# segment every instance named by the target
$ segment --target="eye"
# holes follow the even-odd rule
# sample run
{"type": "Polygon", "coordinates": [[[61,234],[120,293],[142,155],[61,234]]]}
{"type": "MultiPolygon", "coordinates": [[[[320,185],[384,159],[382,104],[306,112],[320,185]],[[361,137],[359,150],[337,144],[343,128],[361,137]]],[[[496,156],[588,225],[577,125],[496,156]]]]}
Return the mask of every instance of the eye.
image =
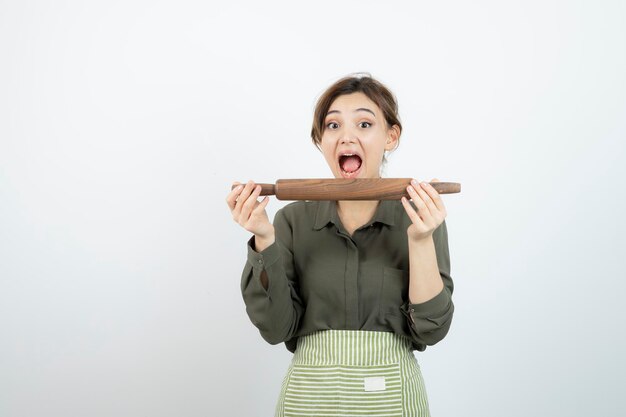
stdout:
{"type": "Polygon", "coordinates": [[[362,121],[364,122],[360,122],[359,125],[360,128],[366,128],[371,127],[372,124],[370,122],[362,121]]]}
{"type": "Polygon", "coordinates": [[[333,130],[338,128],[339,127],[338,123],[334,122],[330,122],[326,124],[326,127],[333,130]]]}

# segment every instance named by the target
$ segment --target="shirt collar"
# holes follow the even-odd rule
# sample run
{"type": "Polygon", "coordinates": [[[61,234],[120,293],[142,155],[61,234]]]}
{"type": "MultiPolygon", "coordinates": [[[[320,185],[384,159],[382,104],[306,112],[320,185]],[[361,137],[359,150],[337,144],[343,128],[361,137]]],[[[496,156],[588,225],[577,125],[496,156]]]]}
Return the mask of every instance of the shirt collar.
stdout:
{"type": "MultiPolygon", "coordinates": [[[[338,216],[336,202],[334,201],[319,201],[317,208],[314,226],[314,230],[320,230],[331,223],[338,225],[340,221],[338,216]]],[[[368,224],[372,224],[376,222],[382,223],[391,226],[395,225],[395,205],[393,200],[381,200],[372,219],[368,224]]]]}

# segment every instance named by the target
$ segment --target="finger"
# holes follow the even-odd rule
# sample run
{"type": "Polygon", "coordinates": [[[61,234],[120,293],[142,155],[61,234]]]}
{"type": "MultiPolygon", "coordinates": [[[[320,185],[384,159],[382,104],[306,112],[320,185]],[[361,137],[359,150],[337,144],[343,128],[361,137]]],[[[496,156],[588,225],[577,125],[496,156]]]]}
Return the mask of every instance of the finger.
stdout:
{"type": "Polygon", "coordinates": [[[407,214],[412,222],[415,224],[419,225],[424,224],[422,220],[411,204],[410,204],[408,199],[407,198],[403,196],[401,199],[401,201],[407,214]]]}
{"type": "Polygon", "coordinates": [[[241,206],[247,199],[254,189],[255,185],[253,181],[248,181],[245,185],[237,199],[238,206],[241,206]]]}
{"type": "Polygon", "coordinates": [[[424,191],[428,194],[434,205],[434,209],[435,209],[445,214],[446,213],[445,206],[442,199],[440,195],[433,186],[427,183],[422,183],[422,187],[424,191]]]}
{"type": "Polygon", "coordinates": [[[248,221],[251,213],[258,203],[257,199],[261,191],[261,186],[257,185],[244,203],[241,211],[240,218],[240,223],[244,223],[248,221]]]}
{"type": "Polygon", "coordinates": [[[241,192],[237,198],[235,207],[233,211],[233,216],[236,221],[239,221],[241,211],[245,202],[253,190],[254,182],[248,180],[248,182],[241,191],[241,192]]]}
{"type": "Polygon", "coordinates": [[[242,189],[244,185],[237,181],[235,182],[233,182],[231,188],[231,192],[232,192],[239,188],[242,189]]]}
{"type": "Polygon", "coordinates": [[[437,194],[433,187],[429,184],[425,182],[420,183],[414,186],[414,187],[424,202],[427,206],[429,210],[430,214],[435,215],[438,209],[430,195],[429,192],[433,191],[437,194]]]}
{"type": "Polygon", "coordinates": [[[241,185],[237,185],[227,196],[226,201],[231,211],[234,209],[236,203],[236,199],[239,194],[243,188],[243,186],[241,185]]]}
{"type": "Polygon", "coordinates": [[[254,208],[252,212],[255,214],[258,214],[265,209],[269,202],[269,196],[265,196],[261,202],[254,208]]]}
{"type": "Polygon", "coordinates": [[[436,178],[432,178],[430,182],[440,182],[440,180],[436,178]]]}
{"type": "Polygon", "coordinates": [[[243,184],[242,184],[238,182],[234,182],[231,187],[231,192],[233,191],[239,187],[243,188],[243,184]]]}
{"type": "Polygon", "coordinates": [[[411,185],[407,187],[407,190],[411,199],[417,207],[417,211],[419,216],[424,220],[426,216],[430,216],[430,211],[428,207],[425,203],[422,197],[418,192],[419,186],[415,187],[411,185]]]}

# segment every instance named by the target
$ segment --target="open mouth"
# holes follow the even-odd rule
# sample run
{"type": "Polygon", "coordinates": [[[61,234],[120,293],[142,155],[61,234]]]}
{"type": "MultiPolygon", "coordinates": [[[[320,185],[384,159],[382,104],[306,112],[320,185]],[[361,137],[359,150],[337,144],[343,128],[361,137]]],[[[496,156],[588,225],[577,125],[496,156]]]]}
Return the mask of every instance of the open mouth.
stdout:
{"type": "Polygon", "coordinates": [[[362,163],[362,159],[359,155],[355,154],[343,154],[339,156],[339,166],[343,177],[348,178],[356,176],[361,167],[362,163]]]}

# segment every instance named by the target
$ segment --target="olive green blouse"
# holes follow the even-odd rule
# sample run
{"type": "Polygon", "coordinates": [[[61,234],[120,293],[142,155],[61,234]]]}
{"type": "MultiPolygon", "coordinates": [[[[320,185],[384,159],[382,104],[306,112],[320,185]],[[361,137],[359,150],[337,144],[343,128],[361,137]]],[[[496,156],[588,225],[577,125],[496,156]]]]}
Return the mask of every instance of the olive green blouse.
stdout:
{"type": "Polygon", "coordinates": [[[407,229],[411,222],[399,200],[381,200],[373,218],[349,236],[337,215],[336,201],[300,201],[289,204],[277,211],[274,221],[276,241],[261,252],[254,251],[253,236],[248,243],[248,256],[242,275],[241,288],[248,315],[265,340],[273,345],[284,342],[289,351],[295,352],[298,336],[329,329],[388,331],[410,338],[414,349],[421,351],[443,339],[450,328],[454,307],[452,300],[453,284],[451,277],[446,222],[439,226],[433,233],[439,271],[445,288],[431,300],[417,304],[408,304],[409,266],[407,229]],[[263,270],[267,272],[268,286],[267,291],[261,283],[260,277],[263,270]]]}

